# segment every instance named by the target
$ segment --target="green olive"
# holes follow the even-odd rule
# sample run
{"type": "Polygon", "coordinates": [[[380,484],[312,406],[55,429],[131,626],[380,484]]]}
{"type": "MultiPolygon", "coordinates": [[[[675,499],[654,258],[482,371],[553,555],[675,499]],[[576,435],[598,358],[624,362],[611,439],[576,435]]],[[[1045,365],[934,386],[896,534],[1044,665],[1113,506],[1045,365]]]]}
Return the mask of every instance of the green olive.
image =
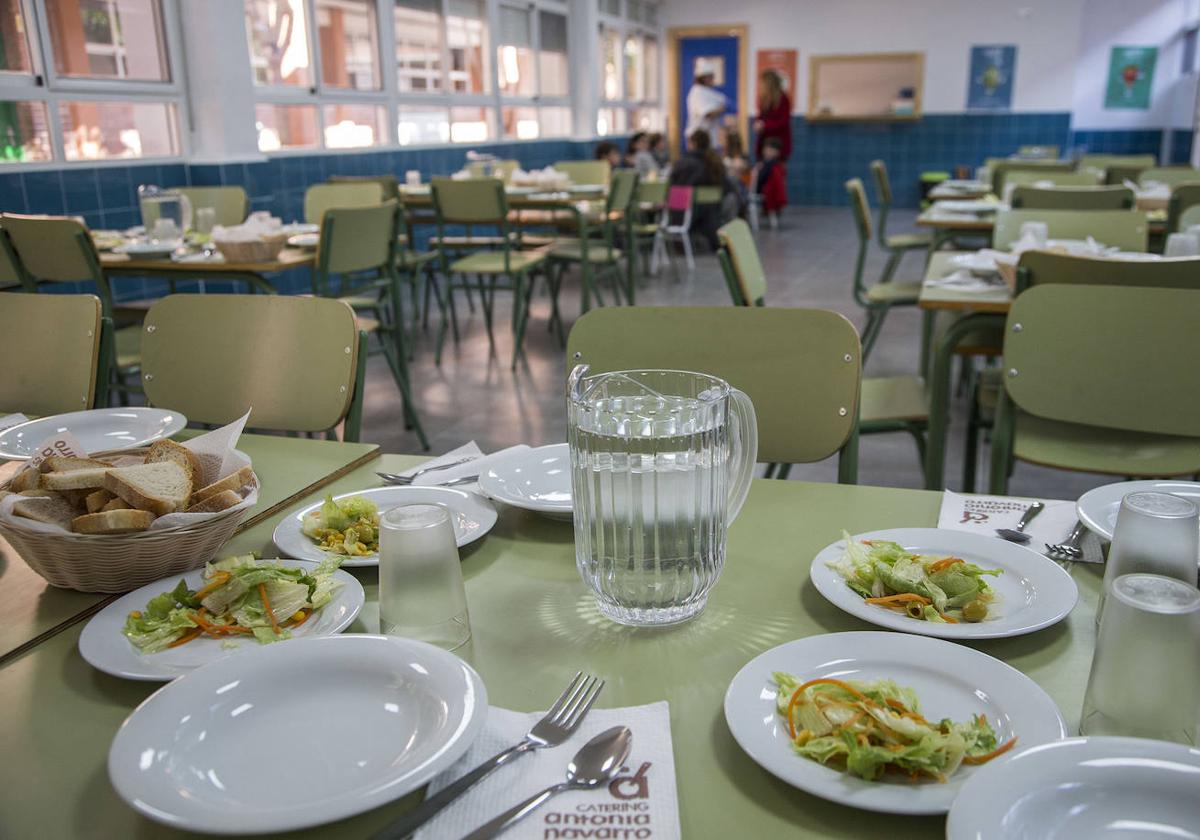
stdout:
{"type": "Polygon", "coordinates": [[[965,605],[963,609],[963,616],[966,621],[974,623],[982,621],[987,617],[988,607],[983,601],[977,600],[972,600],[965,605]]]}

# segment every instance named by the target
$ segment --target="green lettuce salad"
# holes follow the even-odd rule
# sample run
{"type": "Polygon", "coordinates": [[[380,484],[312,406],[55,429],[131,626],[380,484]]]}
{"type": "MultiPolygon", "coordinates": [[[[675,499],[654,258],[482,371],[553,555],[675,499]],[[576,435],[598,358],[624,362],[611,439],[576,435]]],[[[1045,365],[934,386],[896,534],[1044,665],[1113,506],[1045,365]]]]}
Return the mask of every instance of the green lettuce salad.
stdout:
{"type": "Polygon", "coordinates": [[[292,637],[291,629],[304,623],[318,610],[329,603],[343,584],[332,576],[340,564],[339,558],[329,558],[310,572],[304,568],[284,566],[276,562],[262,562],[252,553],[207,563],[203,573],[204,586],[193,592],[182,578],[176,587],[151,599],[144,610],[130,612],[122,632],[141,653],[148,654],[179,646],[203,635],[230,642],[246,635],[264,644],[292,637]]]}
{"type": "Polygon", "coordinates": [[[953,556],[918,555],[910,552],[895,542],[878,540],[856,542],[848,533],[842,532],[847,547],[841,559],[828,563],[866,603],[902,612],[915,619],[938,623],[980,622],[994,617],[995,595],[986,578],[1002,574],[1000,569],[985,569],[953,556]]]}
{"type": "Polygon", "coordinates": [[[336,500],[328,494],[322,506],[306,515],[302,523],[302,532],[317,543],[322,550],[335,554],[350,557],[366,556],[379,552],[379,515],[377,506],[367,498],[356,496],[336,500]]]}
{"type": "Polygon", "coordinates": [[[814,679],[803,683],[793,675],[777,671],[773,676],[778,689],[776,704],[778,713],[785,718],[793,747],[798,755],[874,782],[889,774],[898,774],[911,780],[933,779],[943,783],[963,764],[982,764],[1010,750],[1016,744],[1016,737],[999,746],[995,732],[982,714],[968,722],[928,721],[920,712],[916,693],[887,679],[872,682],[832,679],[814,679]]]}

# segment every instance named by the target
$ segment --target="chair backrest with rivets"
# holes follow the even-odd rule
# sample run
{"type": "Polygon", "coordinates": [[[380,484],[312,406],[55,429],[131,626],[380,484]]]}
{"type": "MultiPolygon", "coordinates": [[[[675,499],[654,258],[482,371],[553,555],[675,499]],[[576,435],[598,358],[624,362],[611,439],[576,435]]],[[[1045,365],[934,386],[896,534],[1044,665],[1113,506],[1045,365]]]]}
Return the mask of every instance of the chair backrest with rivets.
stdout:
{"type": "Polygon", "coordinates": [[[1149,168],[1141,172],[1138,181],[1141,186],[1151,183],[1166,184],[1172,186],[1184,184],[1200,183],[1200,169],[1187,166],[1173,166],[1169,167],[1149,168]]]}
{"type": "Polygon", "coordinates": [[[1029,185],[1019,185],[1014,189],[1010,198],[1011,207],[1021,209],[1039,209],[1085,211],[1096,210],[1129,210],[1135,206],[1136,198],[1133,190],[1122,186],[1056,186],[1044,187],[1029,185]]]}
{"type": "Polygon", "coordinates": [[[1041,222],[1046,224],[1049,239],[1070,240],[1084,240],[1091,237],[1098,243],[1126,251],[1146,251],[1148,239],[1148,224],[1145,213],[1134,210],[1097,210],[1084,213],[1068,210],[1010,209],[997,213],[993,237],[993,248],[1005,250],[1020,238],[1021,226],[1027,222],[1041,222]]]}
{"type": "Polygon", "coordinates": [[[305,221],[311,224],[320,224],[326,210],[335,207],[355,207],[380,204],[383,199],[383,189],[376,180],[364,181],[314,184],[307,189],[304,198],[304,211],[305,221]]]}
{"type": "Polygon", "coordinates": [[[6,360],[4,373],[0,378],[0,412],[20,412],[30,415],[49,415],[91,408],[95,396],[101,340],[102,303],[95,295],[77,295],[6,293],[0,300],[0,357],[6,360]]]}
{"type": "Polygon", "coordinates": [[[566,174],[573,185],[607,185],[610,179],[612,168],[608,160],[570,160],[554,162],[553,168],[566,174]]]}
{"type": "Polygon", "coordinates": [[[751,229],[744,219],[735,219],[718,229],[717,236],[729,256],[730,263],[741,299],[738,303],[748,306],[757,304],[763,301],[767,292],[767,282],[751,229]]]}

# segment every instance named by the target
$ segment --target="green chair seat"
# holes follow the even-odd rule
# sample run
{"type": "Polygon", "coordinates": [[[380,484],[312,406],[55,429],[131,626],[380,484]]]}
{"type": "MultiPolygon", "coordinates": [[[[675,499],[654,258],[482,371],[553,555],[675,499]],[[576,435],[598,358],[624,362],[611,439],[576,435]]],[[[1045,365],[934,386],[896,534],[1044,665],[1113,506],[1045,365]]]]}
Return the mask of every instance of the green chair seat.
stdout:
{"type": "MultiPolygon", "coordinates": [[[[555,259],[571,261],[581,261],[583,257],[581,241],[577,239],[566,239],[555,242],[549,249],[549,256],[555,259]]],[[[604,263],[622,259],[623,254],[620,249],[608,249],[602,241],[590,243],[586,257],[590,263],[604,263]]]]}
{"type": "Polygon", "coordinates": [[[644,236],[652,236],[657,233],[659,226],[658,222],[635,223],[632,228],[635,235],[644,236]]]}
{"type": "Polygon", "coordinates": [[[507,256],[507,265],[504,252],[478,252],[453,262],[449,268],[450,272],[465,274],[505,274],[528,270],[544,262],[548,256],[544,250],[532,250],[530,251],[510,251],[507,256]]]}
{"type": "Polygon", "coordinates": [[[116,364],[119,372],[124,373],[139,368],[141,364],[141,350],[140,346],[142,330],[141,326],[129,326],[115,331],[114,338],[116,349],[116,364]]]}
{"type": "Polygon", "coordinates": [[[889,421],[922,422],[928,419],[928,402],[923,381],[916,376],[867,377],[862,380],[860,399],[860,422],[864,424],[889,421]]]}
{"type": "Polygon", "coordinates": [[[1200,438],[1165,435],[1081,425],[1045,419],[1021,412],[1016,416],[1015,458],[1032,463],[1062,469],[1143,478],[1192,475],[1200,471],[1200,438]]]}
{"type": "Polygon", "coordinates": [[[427,251],[423,252],[413,251],[405,251],[398,254],[398,264],[404,268],[412,268],[421,266],[439,259],[439,254],[435,251],[427,251]]]}
{"type": "Polygon", "coordinates": [[[524,248],[531,248],[529,249],[541,248],[552,245],[560,241],[560,237],[547,234],[522,234],[520,245],[524,248]]]}
{"type": "Polygon", "coordinates": [[[921,249],[928,248],[931,243],[931,237],[926,234],[916,233],[888,234],[885,239],[885,247],[892,249],[921,249]]]}
{"type": "Polygon", "coordinates": [[[890,282],[878,283],[866,289],[866,299],[872,303],[885,303],[891,305],[917,302],[922,284],[918,282],[908,282],[896,281],[890,282]]]}
{"type": "Polygon", "coordinates": [[[385,301],[379,295],[373,296],[366,294],[357,294],[353,295],[341,296],[338,299],[346,303],[356,310],[366,308],[375,308],[384,305],[385,301]]]}

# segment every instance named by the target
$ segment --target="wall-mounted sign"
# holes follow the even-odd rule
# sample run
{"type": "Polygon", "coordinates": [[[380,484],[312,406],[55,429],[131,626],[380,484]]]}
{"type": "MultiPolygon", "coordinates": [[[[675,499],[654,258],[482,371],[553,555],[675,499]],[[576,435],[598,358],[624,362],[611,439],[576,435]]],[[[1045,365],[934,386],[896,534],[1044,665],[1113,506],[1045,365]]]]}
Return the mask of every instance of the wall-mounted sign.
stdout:
{"type": "Polygon", "coordinates": [[[1149,108],[1157,53],[1157,47],[1113,46],[1111,53],[1104,107],[1111,109],[1136,109],[1145,110],[1149,108]]]}
{"type": "Polygon", "coordinates": [[[1017,47],[1013,45],[975,45],[971,47],[967,94],[967,110],[1010,110],[1012,105],[1017,47]]]}

